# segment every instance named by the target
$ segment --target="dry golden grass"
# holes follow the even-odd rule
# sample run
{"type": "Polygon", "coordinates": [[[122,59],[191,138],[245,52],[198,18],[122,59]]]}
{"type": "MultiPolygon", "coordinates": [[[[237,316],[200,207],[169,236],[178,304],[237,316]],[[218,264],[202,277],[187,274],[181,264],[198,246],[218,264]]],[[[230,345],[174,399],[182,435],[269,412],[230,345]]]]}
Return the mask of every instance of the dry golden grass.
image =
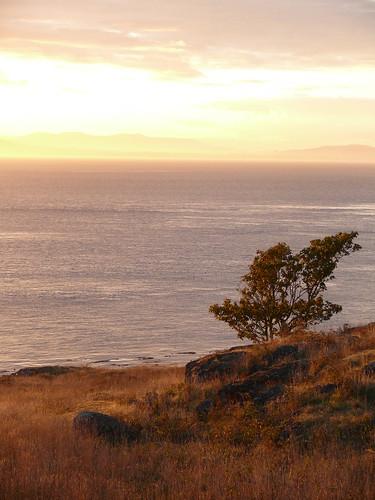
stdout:
{"type": "MultiPolygon", "coordinates": [[[[281,341],[305,343],[308,353],[309,371],[288,385],[282,397],[261,410],[250,401],[242,405],[217,406],[205,422],[198,420],[195,410],[196,405],[207,397],[212,397],[224,382],[218,380],[203,384],[185,385],[183,368],[140,367],[121,370],[83,369],[61,376],[3,377],[0,381],[0,499],[7,499],[172,499],[322,499],[373,499],[375,490],[375,379],[364,375],[362,369],[365,364],[375,359],[375,332],[366,327],[341,335],[318,336],[302,334],[281,341]],[[81,410],[101,411],[140,425],[143,429],[141,440],[135,444],[112,446],[98,439],[80,436],[72,431],[72,419],[81,410]],[[337,384],[337,390],[332,394],[320,394],[316,387],[328,383],[337,384]],[[289,426],[298,426],[299,433],[283,439],[279,438],[289,426]]],[[[279,341],[265,348],[272,351],[279,341]]]]}

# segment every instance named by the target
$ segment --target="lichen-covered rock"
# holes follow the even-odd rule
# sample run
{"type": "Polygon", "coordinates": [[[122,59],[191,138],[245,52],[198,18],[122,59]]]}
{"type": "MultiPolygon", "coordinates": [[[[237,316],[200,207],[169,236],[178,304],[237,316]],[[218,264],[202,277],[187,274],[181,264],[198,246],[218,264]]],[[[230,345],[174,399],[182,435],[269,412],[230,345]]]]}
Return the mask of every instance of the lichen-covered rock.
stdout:
{"type": "Polygon", "coordinates": [[[139,436],[139,430],[128,424],[112,416],[97,412],[85,411],[79,413],[73,420],[73,429],[83,435],[102,438],[112,444],[135,441],[139,436]]]}
{"type": "Polygon", "coordinates": [[[258,371],[252,374],[245,379],[226,385],[220,389],[218,396],[222,403],[235,402],[242,402],[250,399],[259,404],[264,404],[273,399],[281,395],[284,389],[282,384],[290,382],[294,375],[306,369],[306,363],[303,361],[294,361],[276,366],[272,366],[258,371]]]}
{"type": "Polygon", "coordinates": [[[284,344],[278,347],[270,353],[269,353],[264,357],[264,361],[266,361],[271,364],[273,364],[285,358],[291,358],[296,359],[299,353],[299,349],[297,345],[284,344]]]}
{"type": "Polygon", "coordinates": [[[68,373],[77,369],[77,368],[73,367],[57,366],[48,366],[30,367],[26,367],[19,370],[12,375],[17,376],[25,376],[44,375],[53,376],[62,375],[68,373]]]}
{"type": "Polygon", "coordinates": [[[187,383],[196,382],[202,382],[219,378],[233,374],[235,374],[245,365],[248,358],[248,354],[247,350],[234,350],[214,354],[192,361],[186,365],[185,374],[185,378],[187,383]]]}
{"type": "Polygon", "coordinates": [[[257,392],[259,393],[254,394],[253,399],[254,403],[260,405],[264,405],[280,397],[284,392],[284,387],[282,384],[278,384],[273,386],[262,391],[257,392]]]}
{"type": "Polygon", "coordinates": [[[219,392],[219,398],[223,404],[238,402],[242,403],[247,400],[251,400],[257,404],[263,405],[278,397],[283,393],[284,389],[283,385],[279,384],[270,386],[262,386],[255,383],[253,379],[250,378],[245,380],[226,385],[219,392]]]}
{"type": "Polygon", "coordinates": [[[257,361],[255,361],[255,353],[254,346],[249,346],[242,348],[238,347],[222,352],[215,353],[196,360],[192,361],[186,365],[185,374],[186,382],[202,382],[232,375],[246,375],[266,368],[286,359],[291,360],[297,360],[304,356],[304,349],[301,350],[298,345],[292,344],[284,344],[277,347],[270,352],[266,350],[264,354],[257,357],[257,361]]]}

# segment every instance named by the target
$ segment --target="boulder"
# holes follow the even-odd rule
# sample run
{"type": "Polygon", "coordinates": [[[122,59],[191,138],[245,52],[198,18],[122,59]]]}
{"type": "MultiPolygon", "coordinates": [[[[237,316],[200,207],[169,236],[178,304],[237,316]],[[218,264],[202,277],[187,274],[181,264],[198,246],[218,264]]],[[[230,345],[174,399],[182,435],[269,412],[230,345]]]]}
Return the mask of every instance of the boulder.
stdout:
{"type": "Polygon", "coordinates": [[[55,376],[65,374],[77,369],[77,368],[73,367],[57,366],[41,366],[39,367],[26,367],[19,370],[12,375],[15,376],[27,376],[42,375],[55,376]]]}
{"type": "Polygon", "coordinates": [[[73,429],[83,435],[101,438],[110,443],[115,444],[125,442],[132,442],[138,439],[140,431],[134,427],[112,416],[97,412],[85,411],[80,413],[73,419],[73,429]]]}
{"type": "Polygon", "coordinates": [[[255,404],[263,405],[280,396],[284,391],[284,387],[282,384],[278,384],[270,386],[262,386],[258,385],[250,378],[243,381],[237,382],[224,386],[219,392],[219,398],[223,404],[236,402],[241,403],[247,400],[252,400],[255,404]]]}
{"type": "Polygon", "coordinates": [[[196,382],[202,382],[238,373],[241,367],[246,364],[247,356],[247,350],[239,350],[237,351],[229,351],[216,353],[190,362],[186,365],[185,372],[185,378],[187,383],[196,382]]]}
{"type": "Polygon", "coordinates": [[[259,371],[252,375],[253,380],[259,385],[264,384],[270,382],[282,382],[284,383],[289,382],[292,377],[299,371],[305,371],[305,363],[303,362],[293,361],[288,363],[283,363],[279,365],[275,366],[271,366],[270,368],[259,371]]]}
{"type": "Polygon", "coordinates": [[[258,404],[259,405],[264,405],[273,400],[278,398],[279,397],[284,393],[284,386],[280,384],[278,384],[258,393],[254,394],[253,399],[254,403],[258,404]]]}
{"type": "Polygon", "coordinates": [[[285,344],[287,345],[282,345],[278,347],[273,351],[269,353],[264,357],[264,361],[266,361],[270,364],[273,364],[287,357],[290,358],[297,359],[299,352],[298,345],[291,345],[285,344]]]}
{"type": "Polygon", "coordinates": [[[280,365],[260,370],[252,374],[243,380],[228,384],[221,388],[218,394],[219,398],[223,403],[232,402],[242,402],[245,400],[250,399],[260,404],[264,404],[280,395],[283,391],[283,384],[288,383],[297,372],[306,369],[306,363],[301,361],[294,361],[289,363],[284,363],[280,365]]]}
{"type": "Polygon", "coordinates": [[[235,402],[242,402],[248,399],[253,398],[257,391],[257,386],[252,377],[247,378],[247,379],[228,384],[224,386],[219,390],[218,395],[219,398],[222,403],[235,402]]]}
{"type": "Polygon", "coordinates": [[[286,358],[294,360],[298,360],[302,355],[297,345],[289,344],[279,346],[271,352],[267,352],[260,360],[258,364],[254,363],[247,367],[251,345],[245,348],[237,347],[226,351],[215,353],[193,361],[187,364],[185,370],[185,378],[187,383],[196,382],[202,382],[219,378],[219,379],[232,374],[236,375],[240,373],[242,368],[246,368],[247,374],[252,373],[266,368],[267,366],[276,364],[286,358]]]}

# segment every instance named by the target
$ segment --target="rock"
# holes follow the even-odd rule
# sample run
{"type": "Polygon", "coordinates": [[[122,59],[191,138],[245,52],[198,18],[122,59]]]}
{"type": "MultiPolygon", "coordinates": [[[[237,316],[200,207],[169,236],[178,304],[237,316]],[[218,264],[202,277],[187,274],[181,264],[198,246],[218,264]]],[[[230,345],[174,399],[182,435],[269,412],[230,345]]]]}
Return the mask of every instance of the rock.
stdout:
{"type": "Polygon", "coordinates": [[[283,391],[283,387],[280,383],[288,383],[296,372],[306,369],[306,363],[301,361],[288,362],[275,367],[261,370],[249,376],[244,380],[228,384],[221,389],[218,394],[219,398],[223,403],[232,402],[242,402],[247,399],[252,399],[256,402],[263,404],[279,396],[283,391]]]}
{"type": "Polygon", "coordinates": [[[247,400],[253,400],[255,404],[263,405],[280,396],[284,391],[283,385],[279,384],[269,387],[259,386],[251,378],[244,381],[230,384],[222,388],[219,392],[219,398],[223,403],[234,402],[242,403],[247,400]]]}
{"type": "Polygon", "coordinates": [[[112,416],[101,413],[89,411],[85,411],[80,413],[73,419],[73,429],[83,435],[101,438],[112,444],[135,441],[139,436],[140,431],[126,423],[112,416]]]}
{"type": "Polygon", "coordinates": [[[332,384],[327,384],[322,386],[318,386],[318,391],[322,394],[331,394],[336,391],[338,385],[330,383],[332,384]]]}
{"type": "Polygon", "coordinates": [[[226,385],[219,390],[218,396],[222,403],[235,402],[242,402],[247,399],[250,399],[256,395],[257,388],[256,384],[252,378],[249,378],[243,381],[239,381],[226,385]]]}
{"type": "MultiPolygon", "coordinates": [[[[218,378],[222,378],[232,374],[237,374],[241,371],[241,367],[245,367],[248,359],[249,350],[251,346],[244,348],[238,347],[230,349],[227,351],[217,353],[192,361],[186,365],[185,374],[186,382],[202,382],[218,378]]],[[[278,346],[274,351],[265,354],[259,364],[251,364],[251,373],[263,369],[268,365],[273,365],[286,358],[290,358],[297,360],[301,354],[297,345],[289,344],[278,346]]]]}
{"type": "Polygon", "coordinates": [[[185,372],[185,376],[186,382],[203,382],[205,381],[223,377],[238,372],[242,366],[246,363],[247,357],[247,352],[243,350],[241,351],[228,351],[220,353],[216,353],[190,362],[186,365],[185,372]]]}
{"type": "Polygon", "coordinates": [[[375,374],[375,361],[372,362],[366,365],[363,369],[364,374],[368,376],[374,376],[375,374]]]}
{"type": "Polygon", "coordinates": [[[55,366],[42,366],[40,367],[29,367],[23,368],[14,373],[13,376],[25,376],[44,375],[55,376],[65,374],[77,369],[77,368],[73,367],[55,366]]]}
{"type": "Polygon", "coordinates": [[[284,393],[284,386],[282,385],[276,385],[262,392],[260,392],[255,395],[254,394],[253,401],[257,404],[264,405],[280,396],[284,393]]]}
{"type": "Polygon", "coordinates": [[[303,360],[299,361],[294,361],[287,363],[283,363],[279,365],[270,367],[270,368],[259,371],[250,376],[258,385],[259,385],[271,382],[281,382],[285,383],[290,381],[293,376],[298,372],[302,372],[306,371],[307,363],[303,360]]]}
{"type": "Polygon", "coordinates": [[[277,348],[271,353],[267,354],[264,359],[268,362],[268,363],[273,364],[284,358],[288,357],[292,357],[295,359],[297,358],[299,351],[298,347],[295,345],[282,345],[277,348]]]}
{"type": "Polygon", "coordinates": [[[210,399],[207,399],[202,402],[196,407],[196,411],[197,415],[200,420],[206,420],[210,412],[214,406],[214,401],[210,399]]]}
{"type": "Polygon", "coordinates": [[[254,374],[253,377],[257,384],[264,384],[267,382],[289,382],[293,375],[299,370],[305,370],[305,363],[300,362],[296,361],[292,361],[291,363],[284,363],[278,366],[274,366],[266,370],[261,371],[254,374]]]}

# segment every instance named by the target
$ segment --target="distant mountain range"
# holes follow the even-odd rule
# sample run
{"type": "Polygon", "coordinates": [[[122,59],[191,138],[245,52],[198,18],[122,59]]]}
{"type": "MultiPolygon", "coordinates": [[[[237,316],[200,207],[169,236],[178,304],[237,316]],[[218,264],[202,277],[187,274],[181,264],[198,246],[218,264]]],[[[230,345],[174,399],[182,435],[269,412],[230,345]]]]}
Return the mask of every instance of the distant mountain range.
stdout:
{"type": "Polygon", "coordinates": [[[92,135],[81,133],[63,133],[59,134],[43,133],[36,133],[18,137],[0,137],[0,157],[60,157],[111,158],[172,158],[184,156],[191,157],[208,155],[206,146],[198,141],[189,139],[148,137],[138,134],[119,134],[107,136],[92,135]]]}
{"type": "Polygon", "coordinates": [[[375,163],[375,147],[364,145],[343,145],[339,146],[324,146],[316,148],[275,152],[271,157],[275,159],[285,161],[323,162],[358,163],[375,163]]]}
{"type": "Polygon", "coordinates": [[[119,134],[107,136],[71,132],[58,134],[46,133],[38,133],[17,137],[0,137],[0,158],[35,158],[40,157],[63,158],[102,158],[135,159],[201,159],[263,161],[319,162],[362,163],[375,163],[375,147],[364,145],[325,146],[316,148],[295,150],[279,151],[261,154],[251,154],[238,151],[229,145],[192,139],[149,137],[138,134],[119,134]]]}

